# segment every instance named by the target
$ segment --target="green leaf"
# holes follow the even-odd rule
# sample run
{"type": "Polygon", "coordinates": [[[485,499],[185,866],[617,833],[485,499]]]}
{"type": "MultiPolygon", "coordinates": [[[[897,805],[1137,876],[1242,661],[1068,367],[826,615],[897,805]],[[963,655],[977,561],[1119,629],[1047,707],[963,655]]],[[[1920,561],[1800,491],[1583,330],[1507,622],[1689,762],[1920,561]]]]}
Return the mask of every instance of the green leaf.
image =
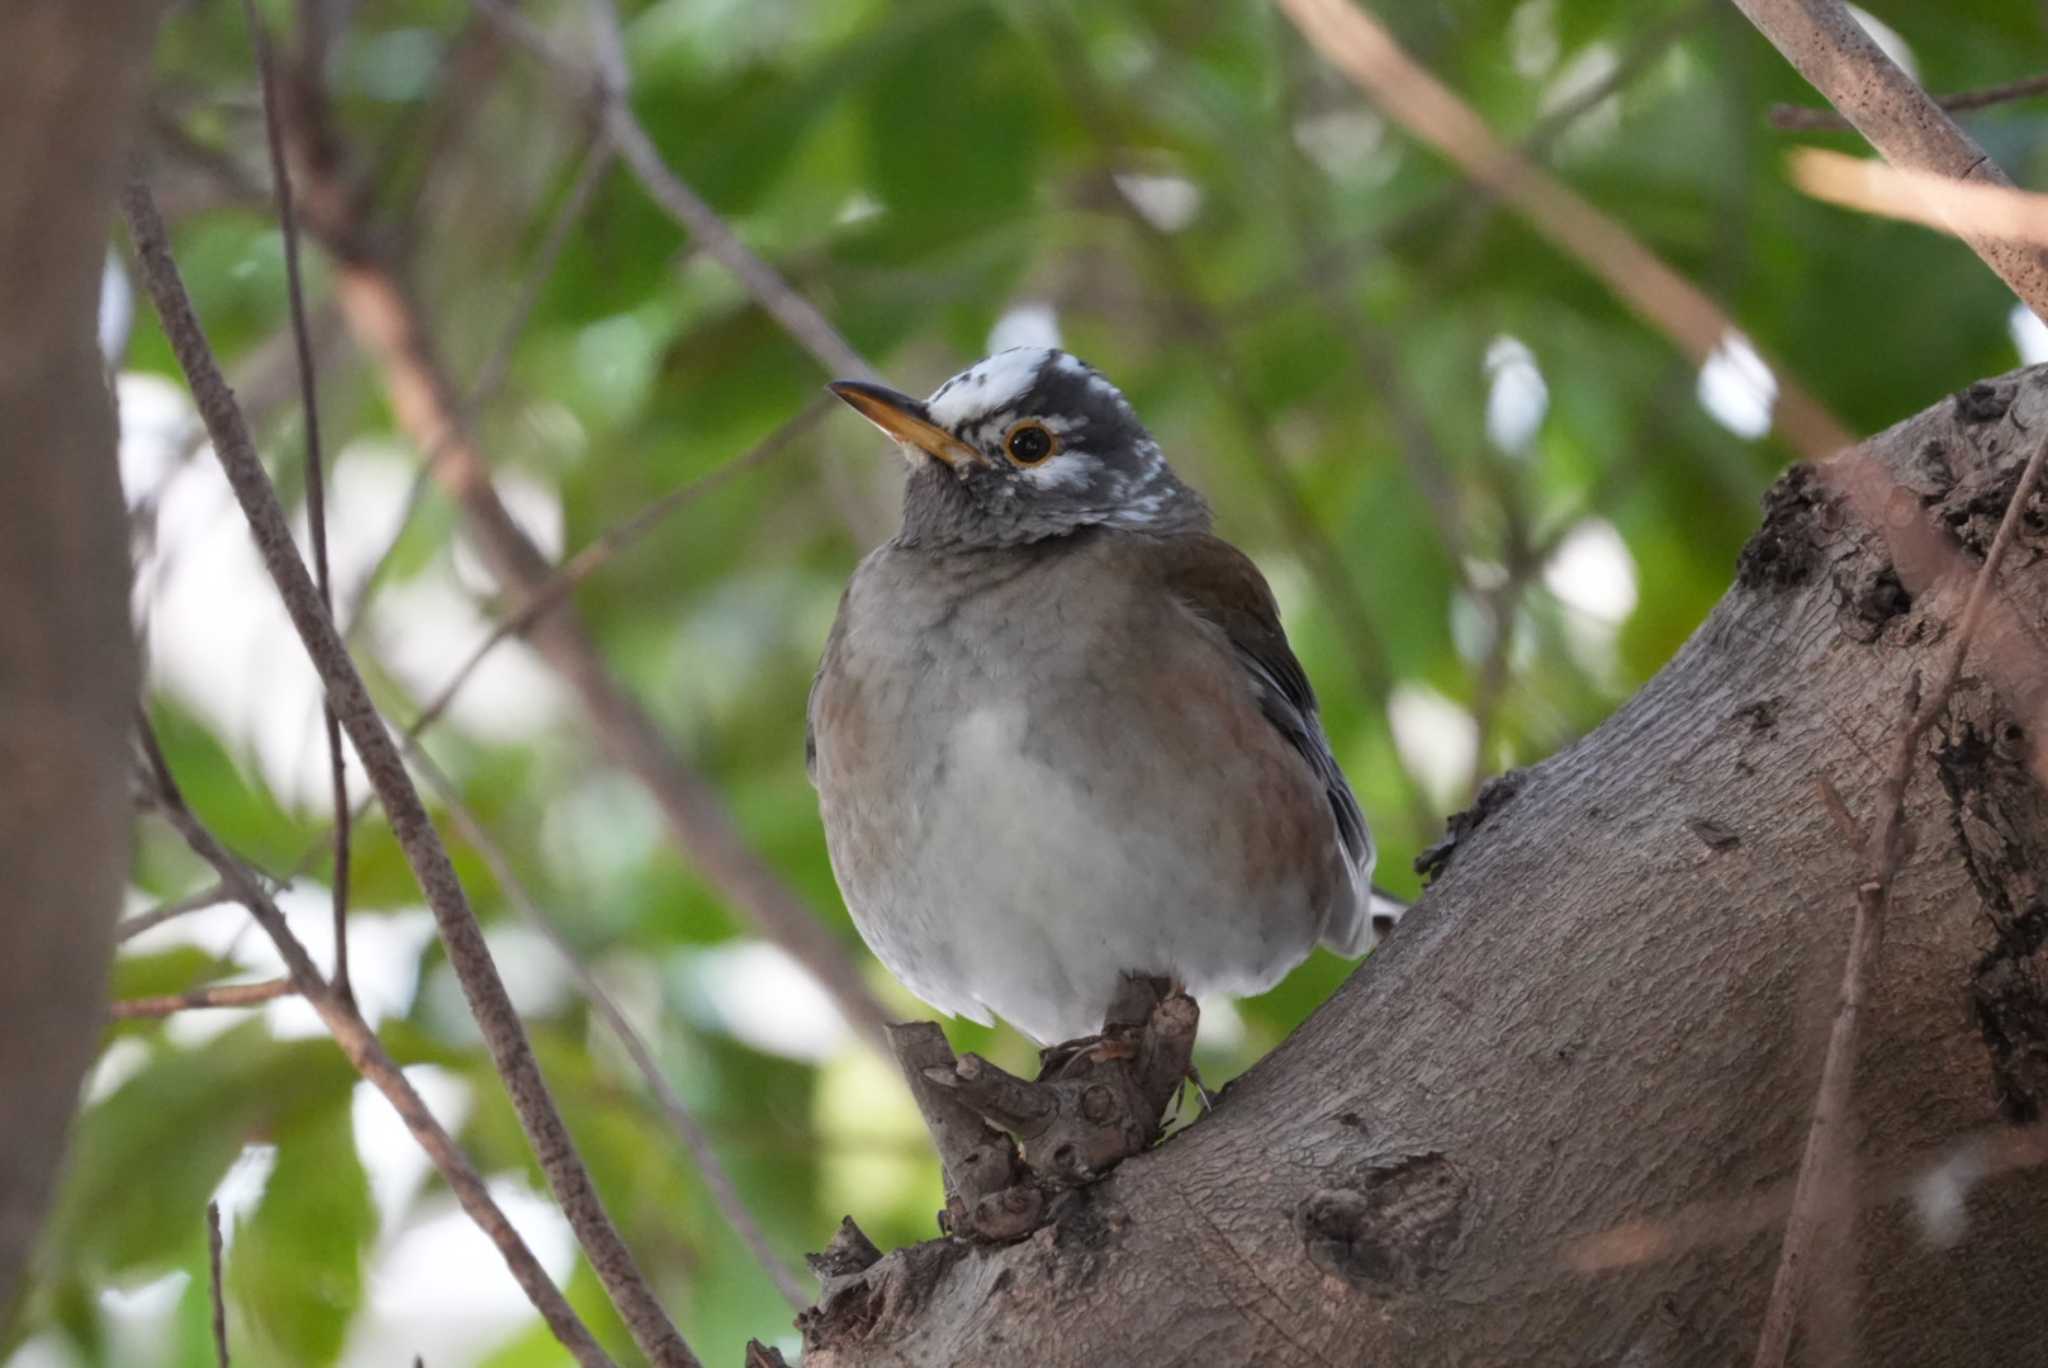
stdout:
{"type": "Polygon", "coordinates": [[[257,1358],[302,1365],[329,1363],[338,1355],[362,1293],[364,1253],[376,1231],[376,1216],[354,1141],[347,1093],[335,1104],[306,1116],[277,1134],[277,1161],[257,1209],[235,1232],[228,1268],[231,1290],[244,1320],[261,1346],[257,1358]]]}

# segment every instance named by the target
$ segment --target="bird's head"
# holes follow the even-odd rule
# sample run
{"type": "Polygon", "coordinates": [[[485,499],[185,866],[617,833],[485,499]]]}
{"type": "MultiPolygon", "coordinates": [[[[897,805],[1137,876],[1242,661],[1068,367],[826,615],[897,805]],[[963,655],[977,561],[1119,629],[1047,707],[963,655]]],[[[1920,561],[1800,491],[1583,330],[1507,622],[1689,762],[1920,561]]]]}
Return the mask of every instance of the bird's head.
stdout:
{"type": "Polygon", "coordinates": [[[1122,393],[1092,367],[1057,348],[1027,347],[998,352],[951,378],[923,402],[873,383],[840,381],[830,389],[898,444],[913,466],[905,501],[903,541],[934,546],[1005,546],[1037,541],[1101,525],[1161,534],[1205,528],[1210,514],[1202,498],[1178,478],[1122,393]]]}

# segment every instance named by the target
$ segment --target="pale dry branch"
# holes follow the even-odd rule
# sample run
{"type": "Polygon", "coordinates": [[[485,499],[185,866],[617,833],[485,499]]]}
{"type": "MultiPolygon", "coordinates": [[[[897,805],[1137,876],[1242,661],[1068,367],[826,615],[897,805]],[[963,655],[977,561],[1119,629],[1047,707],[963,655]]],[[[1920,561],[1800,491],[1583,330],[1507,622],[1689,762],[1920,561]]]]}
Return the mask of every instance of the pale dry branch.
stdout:
{"type": "MultiPolygon", "coordinates": [[[[1893,62],[1839,0],[1735,0],[1752,23],[1885,159],[1899,168],[1977,184],[2010,187],[2011,181],[1989,155],[1905,72],[1893,62]]],[[[2031,310],[2048,320],[2048,246],[2018,242],[1981,232],[1963,220],[1952,228],[2031,310]]]]}
{"type": "MultiPolygon", "coordinates": [[[[1720,306],[1656,255],[1621,223],[1599,210],[1527,158],[1501,142],[1469,105],[1414,61],[1375,18],[1344,0],[1274,0],[1325,58],[1343,70],[1386,115],[1455,162],[1472,181],[1501,198],[1542,235],[1604,283],[1632,309],[1665,333],[1695,365],[1704,364],[1739,328],[1720,306]]],[[[1808,458],[1822,459],[1851,444],[1849,431],[1788,368],[1757,349],[1779,384],[1773,420],[1789,441],[1808,458]]]]}
{"type": "Polygon", "coordinates": [[[1854,1218],[1848,1190],[1853,1153],[1850,1126],[1862,1023],[1902,851],[1905,790],[1918,755],[1920,741],[1948,703],[1997,583],[1999,571],[2048,456],[2048,440],[2043,440],[2025,466],[1970,591],[1949,655],[1932,689],[1921,696],[1916,678],[1901,731],[1880,791],[1876,820],[1863,849],[1863,877],[1856,890],[1856,910],[1843,975],[1780,1257],[1754,1362],[1756,1368],[1782,1368],[1802,1313],[1812,1265],[1822,1257],[1821,1234],[1829,1222],[1854,1218]]]}
{"type": "Polygon", "coordinates": [[[1901,169],[1884,162],[1817,149],[1800,149],[1787,155],[1788,178],[1803,192],[1839,207],[1913,223],[1967,239],[1972,235],[2019,244],[2048,247],[2048,196],[2004,186],[1966,182],[1933,173],[1901,169]]]}
{"type": "MultiPolygon", "coordinates": [[[[296,550],[291,529],[178,275],[165,230],[145,185],[133,181],[124,193],[123,204],[150,294],[213,439],[215,452],[255,537],[258,549],[389,818],[391,828],[426,897],[455,973],[551,1190],[637,1343],[657,1365],[695,1365],[697,1361],[656,1300],[613,1226],[556,1108],[464,891],[399,753],[296,550]]],[[[348,1015],[331,1010],[341,1001],[329,994],[324,1018],[331,1028],[348,1015]]],[[[558,1336],[582,1328],[550,1318],[558,1336]]],[[[307,975],[294,965],[293,977],[310,998],[307,975]]],[[[365,1026],[366,1048],[379,1048],[365,1026]]]]}
{"type": "Polygon", "coordinates": [[[110,1004],[110,1016],[116,1020],[152,1019],[166,1017],[186,1010],[212,1008],[243,1008],[258,1005],[297,994],[297,987],[288,977],[252,983],[207,985],[176,994],[117,1000],[110,1004]]]}

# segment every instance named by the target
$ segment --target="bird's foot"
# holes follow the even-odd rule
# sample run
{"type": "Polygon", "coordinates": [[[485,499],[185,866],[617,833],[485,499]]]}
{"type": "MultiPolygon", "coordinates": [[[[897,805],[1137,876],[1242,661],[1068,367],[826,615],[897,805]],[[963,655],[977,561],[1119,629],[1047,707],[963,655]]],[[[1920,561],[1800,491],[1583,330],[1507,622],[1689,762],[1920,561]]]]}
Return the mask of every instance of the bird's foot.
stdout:
{"type": "Polygon", "coordinates": [[[1097,1180],[1120,1162],[1157,1141],[1167,1110],[1188,1074],[1199,1013],[1193,1000],[1163,981],[1130,978],[1101,1034],[1050,1048],[1042,1056],[1043,1071],[1035,1081],[1019,1077],[972,1053],[955,1058],[935,1024],[914,1023],[890,1028],[891,1041],[940,1152],[948,1180],[948,1206],[941,1223],[952,1233],[989,1242],[1019,1239],[1040,1224],[1053,1194],[1097,1180]]]}

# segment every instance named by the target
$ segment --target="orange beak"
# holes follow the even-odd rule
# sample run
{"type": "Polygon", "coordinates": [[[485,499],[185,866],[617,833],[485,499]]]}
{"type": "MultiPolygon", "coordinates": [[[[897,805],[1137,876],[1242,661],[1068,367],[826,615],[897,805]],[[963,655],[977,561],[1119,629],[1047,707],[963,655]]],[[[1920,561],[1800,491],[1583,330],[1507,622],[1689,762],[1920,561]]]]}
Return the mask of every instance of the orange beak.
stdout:
{"type": "Polygon", "coordinates": [[[899,445],[917,451],[952,468],[990,463],[980,452],[963,442],[932,421],[925,403],[883,386],[857,381],[836,381],[826,387],[899,445]]]}

